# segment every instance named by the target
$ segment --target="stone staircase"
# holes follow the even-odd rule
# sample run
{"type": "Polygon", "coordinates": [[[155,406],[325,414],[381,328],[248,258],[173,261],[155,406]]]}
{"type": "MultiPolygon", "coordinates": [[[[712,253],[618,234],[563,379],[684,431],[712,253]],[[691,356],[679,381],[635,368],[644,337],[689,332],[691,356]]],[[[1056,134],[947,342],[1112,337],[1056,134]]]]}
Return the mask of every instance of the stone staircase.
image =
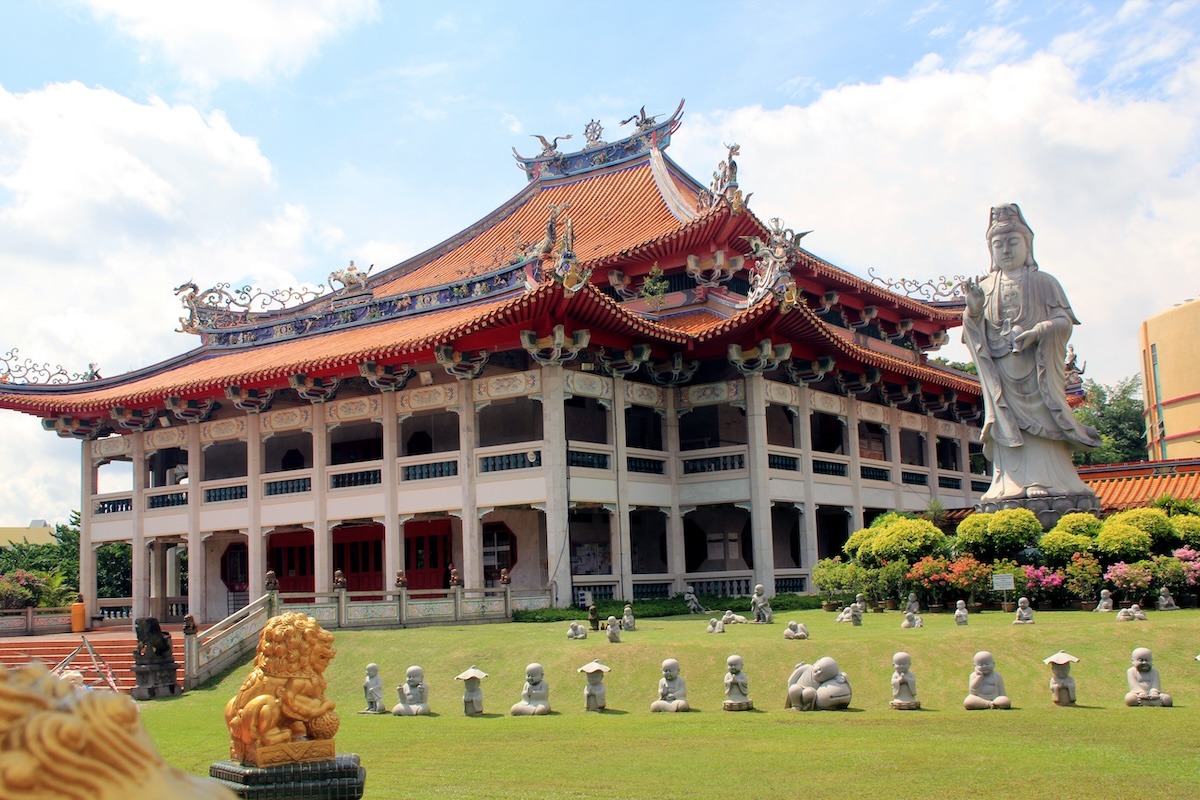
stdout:
{"type": "MultiPolygon", "coordinates": [[[[84,636],[110,670],[119,691],[130,694],[136,683],[133,671],[136,638],[131,635],[126,636],[77,634],[71,637],[62,636],[44,637],[7,637],[0,640],[0,666],[13,667],[39,660],[52,668],[79,647],[84,636]]],[[[93,668],[91,655],[85,649],[76,655],[68,669],[76,669],[83,673],[86,683],[97,688],[107,686],[103,677],[93,668]]],[[[184,684],[183,645],[181,633],[173,632],[174,659],[178,662],[177,679],[181,688],[184,684]]]]}

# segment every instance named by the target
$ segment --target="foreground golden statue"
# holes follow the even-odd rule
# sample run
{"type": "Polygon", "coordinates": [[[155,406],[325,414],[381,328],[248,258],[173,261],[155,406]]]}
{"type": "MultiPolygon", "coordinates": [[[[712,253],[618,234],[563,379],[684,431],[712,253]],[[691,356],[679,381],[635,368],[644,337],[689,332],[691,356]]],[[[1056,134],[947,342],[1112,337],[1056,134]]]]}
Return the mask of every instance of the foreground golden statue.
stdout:
{"type": "Polygon", "coordinates": [[[334,702],[325,698],[326,681],[323,674],[335,654],[332,636],[311,617],[298,613],[285,613],[269,620],[261,635],[253,668],[236,695],[226,706],[225,717],[231,736],[231,759],[246,765],[261,766],[330,759],[335,757],[333,737],[340,725],[334,702]]]}
{"type": "Polygon", "coordinates": [[[0,796],[8,800],[129,800],[133,798],[171,798],[181,800],[232,800],[235,795],[210,780],[186,774],[164,762],[142,725],[138,709],[130,697],[110,691],[83,689],[52,674],[41,663],[0,671],[0,796]]]}

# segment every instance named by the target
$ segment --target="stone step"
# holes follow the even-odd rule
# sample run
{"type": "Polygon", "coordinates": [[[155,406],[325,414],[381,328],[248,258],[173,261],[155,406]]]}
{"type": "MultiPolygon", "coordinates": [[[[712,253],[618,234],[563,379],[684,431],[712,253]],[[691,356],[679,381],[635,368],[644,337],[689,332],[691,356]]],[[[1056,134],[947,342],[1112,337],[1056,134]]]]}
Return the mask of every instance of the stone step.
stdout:
{"type": "MultiPolygon", "coordinates": [[[[52,667],[71,654],[79,645],[79,640],[53,640],[24,638],[0,640],[0,666],[13,667],[37,661],[52,667]]],[[[87,640],[110,670],[119,691],[130,693],[136,684],[136,679],[132,669],[135,661],[133,654],[137,644],[135,637],[116,639],[109,637],[87,640]]],[[[84,651],[76,656],[72,665],[83,671],[90,682],[96,677],[90,673],[91,657],[84,651]]],[[[184,681],[183,660],[182,652],[176,652],[175,657],[179,665],[177,669],[177,681],[182,686],[184,681]]]]}

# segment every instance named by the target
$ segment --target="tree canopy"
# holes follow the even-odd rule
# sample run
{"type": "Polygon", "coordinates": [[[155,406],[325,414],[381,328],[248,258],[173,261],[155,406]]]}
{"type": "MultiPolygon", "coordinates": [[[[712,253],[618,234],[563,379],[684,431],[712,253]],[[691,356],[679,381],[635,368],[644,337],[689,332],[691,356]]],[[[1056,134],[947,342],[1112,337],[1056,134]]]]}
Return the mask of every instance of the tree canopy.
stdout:
{"type": "Polygon", "coordinates": [[[1103,385],[1089,379],[1084,382],[1087,402],[1075,409],[1076,418],[1096,429],[1104,445],[1089,453],[1075,453],[1076,465],[1093,465],[1147,460],[1143,401],[1140,394],[1141,375],[1134,375],[1110,385],[1103,385]]]}

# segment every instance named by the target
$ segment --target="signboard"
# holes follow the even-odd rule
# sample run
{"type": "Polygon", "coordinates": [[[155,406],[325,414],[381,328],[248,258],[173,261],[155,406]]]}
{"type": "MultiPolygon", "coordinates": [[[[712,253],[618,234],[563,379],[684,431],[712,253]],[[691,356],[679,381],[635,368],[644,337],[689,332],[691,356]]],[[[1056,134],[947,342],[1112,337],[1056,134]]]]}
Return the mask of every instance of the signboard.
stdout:
{"type": "Polygon", "coordinates": [[[1010,591],[1015,590],[1014,576],[1010,573],[997,573],[992,575],[992,586],[994,591],[1010,591]]]}

